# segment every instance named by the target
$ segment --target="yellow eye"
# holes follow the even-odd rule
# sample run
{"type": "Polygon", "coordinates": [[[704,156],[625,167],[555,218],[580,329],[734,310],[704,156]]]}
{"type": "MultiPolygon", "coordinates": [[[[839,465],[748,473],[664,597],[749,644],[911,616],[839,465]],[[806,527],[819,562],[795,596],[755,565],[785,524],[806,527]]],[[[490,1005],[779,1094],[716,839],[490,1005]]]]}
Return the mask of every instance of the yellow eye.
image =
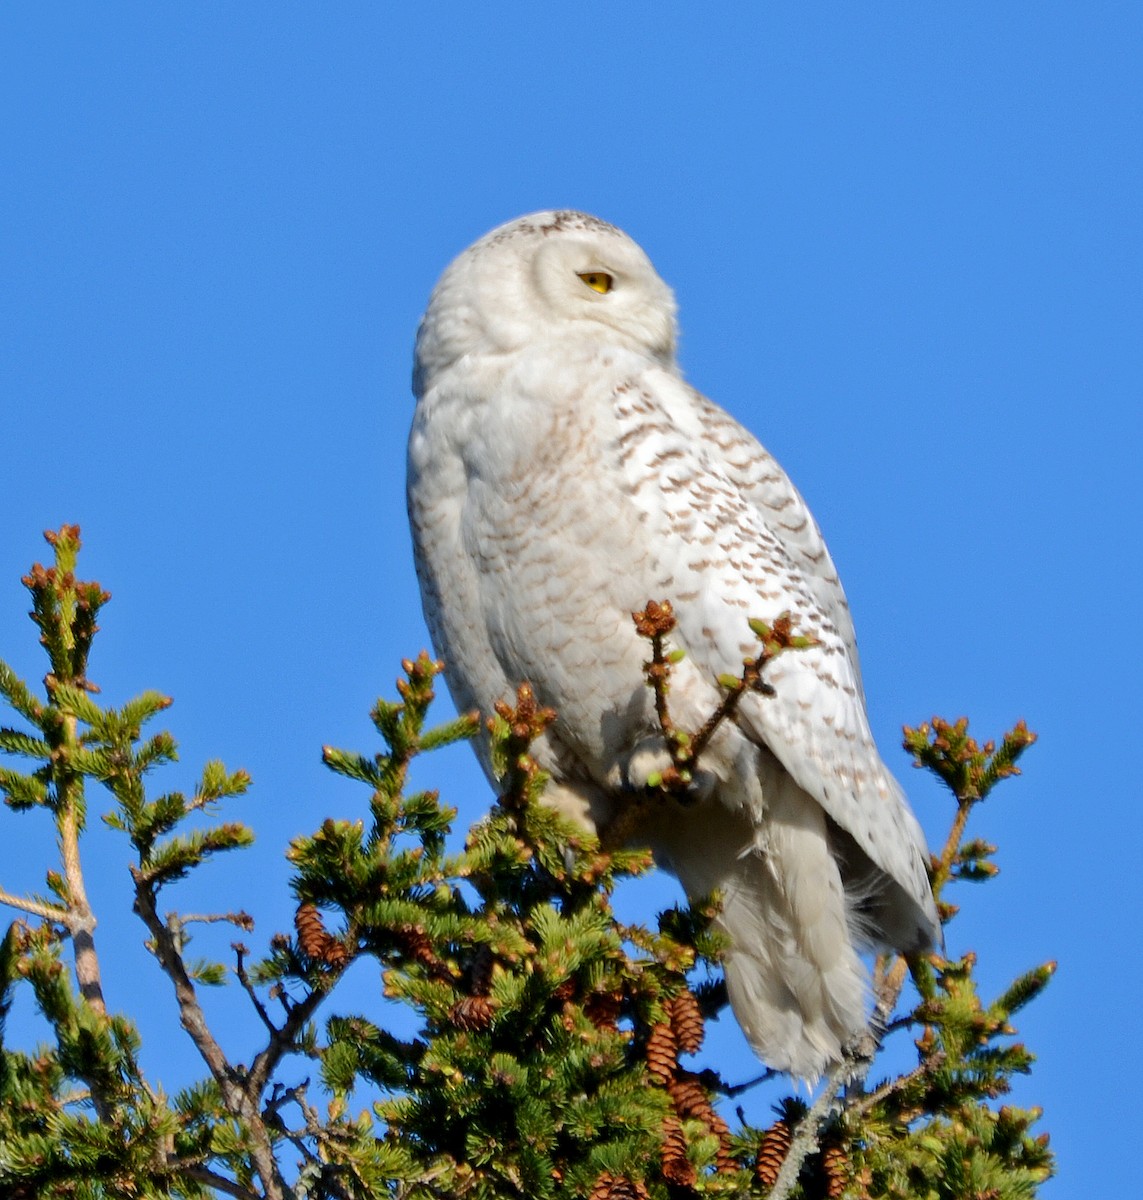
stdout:
{"type": "Polygon", "coordinates": [[[612,275],[602,272],[578,273],[578,277],[591,289],[601,294],[605,294],[611,290],[614,281],[612,275]]]}

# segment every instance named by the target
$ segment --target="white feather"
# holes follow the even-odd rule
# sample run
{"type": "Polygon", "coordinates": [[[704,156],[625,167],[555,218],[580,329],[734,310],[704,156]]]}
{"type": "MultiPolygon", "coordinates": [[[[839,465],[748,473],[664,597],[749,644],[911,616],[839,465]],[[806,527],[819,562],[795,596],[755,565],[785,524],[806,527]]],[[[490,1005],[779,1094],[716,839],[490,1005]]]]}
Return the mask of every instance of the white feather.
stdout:
{"type": "Polygon", "coordinates": [[[419,330],[414,380],[418,401],[409,444],[409,509],[426,616],[458,707],[488,710],[526,678],[560,715],[535,752],[553,777],[552,801],[597,827],[614,819],[664,749],[642,668],[648,647],[635,633],[630,614],[651,599],[671,599],[679,622],[673,638],[687,655],[672,680],[671,704],[676,723],[695,730],[721,699],[717,679],[757,648],[746,621],[790,611],[819,644],[778,658],[767,674],[775,696],[750,696],[703,756],[711,798],[641,831],[693,897],[717,887],[724,892],[723,923],[734,946],[726,969],[734,1011],[763,1060],[808,1078],[819,1074],[863,1023],[866,976],[856,948],[870,941],[915,950],[940,936],[920,829],[873,743],[865,711],[852,621],[836,571],[802,496],[752,435],[684,382],[674,359],[675,315],[673,296],[637,245],[615,228],[581,213],[538,213],[495,230],[459,257],[441,277],[419,330]],[[604,273],[613,283],[604,294],[584,284],[583,273],[604,273]]]}

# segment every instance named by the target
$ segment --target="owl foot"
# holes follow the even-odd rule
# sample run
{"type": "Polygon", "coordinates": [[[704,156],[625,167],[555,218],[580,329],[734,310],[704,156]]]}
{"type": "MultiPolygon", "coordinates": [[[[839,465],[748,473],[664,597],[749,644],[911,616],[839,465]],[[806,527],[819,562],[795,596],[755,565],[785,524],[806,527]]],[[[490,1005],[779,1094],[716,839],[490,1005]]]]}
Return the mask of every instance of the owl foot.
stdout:
{"type": "Polygon", "coordinates": [[[697,767],[689,769],[690,778],[684,781],[679,778],[679,770],[661,736],[650,736],[641,740],[609,772],[609,782],[615,790],[653,800],[660,800],[668,797],[686,806],[702,802],[712,796],[717,781],[713,773],[697,767]]]}

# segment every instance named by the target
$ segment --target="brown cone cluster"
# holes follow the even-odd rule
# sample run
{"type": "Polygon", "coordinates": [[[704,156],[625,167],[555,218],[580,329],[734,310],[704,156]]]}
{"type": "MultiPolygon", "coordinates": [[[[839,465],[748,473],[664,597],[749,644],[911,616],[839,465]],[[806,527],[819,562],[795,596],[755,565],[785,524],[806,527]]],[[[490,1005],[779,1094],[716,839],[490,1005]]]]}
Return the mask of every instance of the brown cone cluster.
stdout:
{"type": "Polygon", "coordinates": [[[456,1002],[449,1011],[449,1019],[459,1029],[469,1032],[485,1029],[490,1025],[494,1011],[494,1006],[487,996],[467,996],[456,1002]]]}
{"type": "Polygon", "coordinates": [[[585,999],[583,1006],[586,1016],[597,1028],[615,1030],[622,1010],[622,992],[594,992],[585,999]]]}
{"type": "Polygon", "coordinates": [[[704,1035],[704,1019],[697,999],[689,989],[683,991],[671,1001],[670,1009],[671,1027],[680,1052],[690,1054],[697,1052],[701,1045],[704,1035]]]}
{"type": "Polygon", "coordinates": [[[759,1181],[764,1188],[772,1188],[776,1181],[789,1151],[792,1138],[792,1132],[789,1122],[783,1117],[770,1126],[763,1135],[758,1151],[757,1161],[755,1170],[759,1181]]]}
{"type": "Polygon", "coordinates": [[[847,1155],[838,1141],[830,1141],[823,1149],[821,1155],[821,1166],[825,1181],[825,1195],[828,1200],[838,1200],[845,1195],[849,1180],[847,1155]]]}
{"type": "Polygon", "coordinates": [[[677,1068],[677,1046],[674,1033],[669,1024],[663,1022],[653,1027],[646,1046],[646,1062],[651,1075],[662,1083],[669,1084],[677,1068]]]}
{"type": "Polygon", "coordinates": [[[661,1163],[663,1178],[670,1184],[685,1187],[693,1185],[698,1175],[687,1154],[687,1144],[684,1132],[677,1118],[670,1117],[663,1123],[664,1139],[661,1151],[661,1163]]]}
{"type": "Polygon", "coordinates": [[[295,915],[295,923],[300,947],[308,957],[334,968],[344,967],[349,962],[349,953],[344,944],[326,931],[319,911],[315,905],[307,903],[300,906],[295,915]]]}
{"type": "Polygon", "coordinates": [[[644,1184],[640,1181],[621,1176],[615,1176],[605,1171],[599,1177],[590,1195],[589,1200],[649,1200],[649,1194],[644,1184]]]}
{"type": "Polygon", "coordinates": [[[470,994],[462,998],[453,1005],[449,1014],[450,1019],[457,1028],[470,1032],[485,1029],[490,1025],[496,1006],[489,996],[491,989],[495,956],[488,946],[482,945],[477,947],[468,972],[470,994]]]}
{"type": "Polygon", "coordinates": [[[686,1187],[694,1182],[695,1173],[686,1153],[686,1140],[681,1121],[698,1119],[718,1139],[720,1148],[715,1162],[719,1171],[735,1171],[739,1166],[730,1155],[730,1129],[715,1110],[708,1090],[700,1076],[679,1068],[678,1057],[680,1052],[693,1053],[700,1047],[704,1032],[704,1022],[700,1006],[693,993],[687,990],[667,1002],[668,1020],[652,1027],[645,1049],[645,1058],[650,1075],[667,1089],[675,1115],[664,1122],[664,1140],[661,1154],[664,1178],[671,1183],[686,1187]]]}
{"type": "Polygon", "coordinates": [[[445,982],[456,983],[456,978],[453,970],[439,958],[433,948],[431,940],[422,925],[410,923],[393,927],[392,932],[400,948],[408,958],[426,968],[432,976],[445,982]]]}

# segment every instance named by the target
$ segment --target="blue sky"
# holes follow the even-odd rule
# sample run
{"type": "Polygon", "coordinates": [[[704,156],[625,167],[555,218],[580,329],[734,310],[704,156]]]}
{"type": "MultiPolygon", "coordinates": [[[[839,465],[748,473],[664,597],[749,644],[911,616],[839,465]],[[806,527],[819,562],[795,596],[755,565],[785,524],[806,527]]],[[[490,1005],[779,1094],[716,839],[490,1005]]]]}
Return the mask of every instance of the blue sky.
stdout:
{"type": "MultiPolygon", "coordinates": [[[[974,827],[1000,846],[1001,878],[961,897],[949,949],[975,948],[988,987],[1051,957],[1060,975],[1019,1024],[1040,1061],[1015,1098],[1043,1105],[1062,1173],[1046,1196],[1131,1190],[1132,1164],[1106,1140],[1140,1068],[1138,929],[1141,835],[1133,721],[1138,677],[1143,139],[1143,9],[1134,3],[884,3],[861,5],[534,5],[8,4],[0,12],[0,448],[0,656],[31,676],[43,674],[19,576],[46,551],[39,532],[67,521],[83,525],[86,571],[113,591],[91,668],[112,702],[153,686],[176,698],[168,717],[184,756],[164,784],[188,787],[206,757],[251,770],[256,788],[234,810],[256,828],[259,844],[186,888],[185,908],[244,904],[258,919],[258,944],[291,921],[284,845],[328,816],[359,814],[366,796],[320,767],[322,743],[371,748],[367,709],[425,640],[404,515],[403,482],[412,335],[431,286],[448,260],[487,228],[537,207],[581,207],[621,225],[642,243],[679,296],[687,376],[751,427],[791,473],[822,524],[855,610],[873,728],[935,842],[950,808],[897,749],[901,723],[966,713],[983,738],[1025,717],[1042,738],[974,827]]],[[[173,1035],[172,1002],[129,911],[125,844],[97,826],[87,856],[112,1004],[147,1003],[148,1064],[172,1088],[196,1067],[173,1035]]],[[[52,840],[34,817],[0,813],[0,887],[39,887],[52,840]]],[[[489,792],[464,747],[422,767],[471,821],[489,792]]],[[[238,1058],[257,1027],[221,997],[211,1003],[238,1058]]],[[[723,1065],[744,1070],[746,1053],[727,1031],[723,1065]]],[[[201,942],[224,956],[228,933],[201,942]]]]}

